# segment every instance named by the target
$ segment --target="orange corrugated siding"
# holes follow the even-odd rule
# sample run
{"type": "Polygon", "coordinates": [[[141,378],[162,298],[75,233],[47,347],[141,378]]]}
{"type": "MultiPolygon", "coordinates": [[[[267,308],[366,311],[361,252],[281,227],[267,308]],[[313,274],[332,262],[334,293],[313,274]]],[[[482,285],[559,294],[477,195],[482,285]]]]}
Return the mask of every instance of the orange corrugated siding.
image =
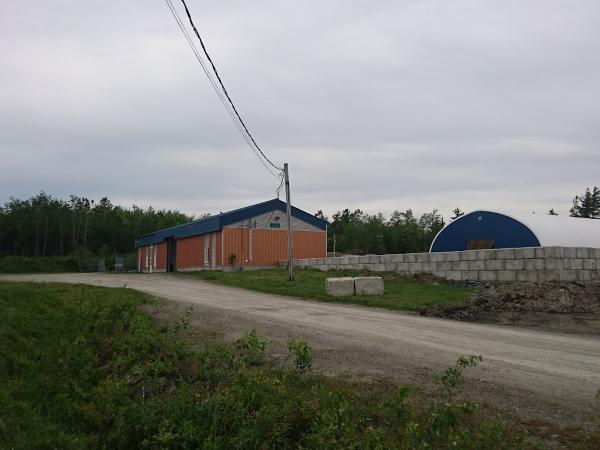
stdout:
{"type": "MultiPolygon", "coordinates": [[[[236,254],[236,265],[277,265],[279,261],[287,258],[287,230],[255,229],[249,230],[245,228],[225,228],[223,231],[225,239],[224,252],[225,264],[228,264],[230,254],[236,254]],[[248,248],[250,241],[250,233],[252,233],[252,255],[251,262],[248,248]]],[[[321,258],[326,256],[325,244],[326,232],[300,231],[294,231],[294,258],[321,258]]]]}
{"type": "Polygon", "coordinates": [[[203,236],[194,236],[192,237],[180,239],[176,241],[176,252],[177,268],[184,268],[199,267],[204,264],[203,258],[204,256],[204,240],[203,236]]]}
{"type": "Polygon", "coordinates": [[[236,256],[236,265],[244,264],[246,259],[248,256],[248,230],[244,228],[224,228],[222,234],[224,240],[223,251],[223,257],[225,264],[229,264],[229,258],[232,254],[236,256]]]}
{"type": "MultiPolygon", "coordinates": [[[[317,258],[322,258],[326,257],[326,232],[300,231],[294,231],[294,259],[317,258]]],[[[286,259],[286,256],[280,259],[286,259]]]]}
{"type": "Polygon", "coordinates": [[[167,242],[163,242],[155,245],[156,251],[156,262],[155,266],[156,270],[166,270],[167,248],[167,242]]]}
{"type": "MultiPolygon", "coordinates": [[[[216,235],[216,263],[217,265],[221,265],[223,260],[222,255],[222,248],[223,250],[222,243],[223,245],[222,238],[223,240],[222,232],[217,232],[216,235]]],[[[225,261],[227,261],[226,257],[225,256],[225,261]]]]}
{"type": "Polygon", "coordinates": [[[141,271],[145,270],[146,268],[146,263],[145,259],[146,255],[146,251],[147,247],[145,246],[139,248],[140,264],[138,270],[141,271]]]}

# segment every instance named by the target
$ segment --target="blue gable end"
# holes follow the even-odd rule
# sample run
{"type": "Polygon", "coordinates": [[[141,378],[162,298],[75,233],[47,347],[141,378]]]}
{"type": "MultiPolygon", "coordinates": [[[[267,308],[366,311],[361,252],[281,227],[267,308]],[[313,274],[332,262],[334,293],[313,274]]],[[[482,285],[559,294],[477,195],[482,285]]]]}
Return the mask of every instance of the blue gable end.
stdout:
{"type": "Polygon", "coordinates": [[[467,240],[479,240],[494,239],[496,248],[539,247],[540,243],[535,234],[525,225],[517,220],[502,214],[486,211],[474,211],[455,220],[442,229],[435,238],[431,246],[430,252],[458,251],[467,250],[467,240]]]}
{"type": "MultiPolygon", "coordinates": [[[[169,238],[174,238],[178,239],[198,235],[219,231],[225,226],[266,213],[275,209],[284,212],[286,211],[286,203],[278,199],[274,199],[265,202],[224,213],[204,219],[197,220],[184,224],[154,232],[137,238],[135,242],[136,247],[159,243],[169,238]]],[[[291,207],[293,216],[322,230],[326,230],[327,222],[306,212],[295,207],[291,207]]]]}

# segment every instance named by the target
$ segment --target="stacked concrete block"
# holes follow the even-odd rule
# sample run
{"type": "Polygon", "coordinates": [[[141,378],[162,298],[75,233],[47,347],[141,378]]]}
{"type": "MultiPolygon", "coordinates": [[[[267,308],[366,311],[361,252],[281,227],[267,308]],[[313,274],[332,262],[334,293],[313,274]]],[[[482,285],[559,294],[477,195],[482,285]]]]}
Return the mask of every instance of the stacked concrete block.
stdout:
{"type": "MultiPolygon", "coordinates": [[[[457,252],[420,253],[354,256],[345,256],[332,258],[299,260],[297,266],[324,270],[343,269],[360,270],[364,269],[376,272],[419,273],[430,273],[443,278],[455,280],[503,281],[595,281],[600,279],[600,249],[567,247],[526,248],[485,250],[473,250],[457,252]]],[[[282,261],[279,266],[286,267],[287,261],[282,261]]]]}

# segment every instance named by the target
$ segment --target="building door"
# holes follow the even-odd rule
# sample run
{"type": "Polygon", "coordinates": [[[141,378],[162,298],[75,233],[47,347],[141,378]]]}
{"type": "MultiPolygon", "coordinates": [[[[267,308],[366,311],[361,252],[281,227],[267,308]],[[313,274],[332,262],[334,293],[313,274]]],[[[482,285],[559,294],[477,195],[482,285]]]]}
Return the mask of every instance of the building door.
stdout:
{"type": "Polygon", "coordinates": [[[167,239],[167,257],[166,272],[176,272],[176,243],[175,239],[171,237],[167,239]]]}

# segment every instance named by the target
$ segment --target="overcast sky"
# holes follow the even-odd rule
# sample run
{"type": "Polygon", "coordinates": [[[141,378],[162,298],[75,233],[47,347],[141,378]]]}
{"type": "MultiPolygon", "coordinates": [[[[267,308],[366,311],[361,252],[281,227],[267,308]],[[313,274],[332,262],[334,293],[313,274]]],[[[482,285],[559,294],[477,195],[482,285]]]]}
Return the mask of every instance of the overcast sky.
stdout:
{"type": "MultiPolygon", "coordinates": [[[[221,1],[187,0],[197,25],[229,91],[259,144],[277,164],[290,163],[293,204],[310,212],[322,209],[329,215],[343,208],[385,213],[412,208],[419,214],[437,207],[448,218],[456,205],[465,211],[483,207],[517,213],[555,209],[566,215],[574,195],[600,182],[600,4],[599,0],[307,1],[221,1]]],[[[0,202],[44,192],[62,198],[75,194],[96,198],[107,196],[117,204],[179,209],[189,213],[218,212],[273,198],[277,184],[244,143],[199,66],[163,0],[118,2],[102,0],[70,1],[38,0],[2,3],[0,21],[0,202]]]]}

